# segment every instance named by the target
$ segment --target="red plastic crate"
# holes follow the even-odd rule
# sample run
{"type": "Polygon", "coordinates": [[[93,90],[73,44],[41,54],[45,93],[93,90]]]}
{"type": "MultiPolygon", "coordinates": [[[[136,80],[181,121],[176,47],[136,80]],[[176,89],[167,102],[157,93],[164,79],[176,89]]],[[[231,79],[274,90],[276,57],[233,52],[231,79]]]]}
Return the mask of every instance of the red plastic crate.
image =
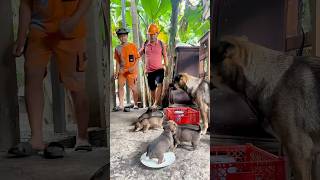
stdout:
{"type": "Polygon", "coordinates": [[[164,111],[165,115],[167,118],[167,120],[173,120],[179,125],[183,124],[187,124],[200,125],[200,112],[194,109],[187,107],[174,107],[169,108],[165,108],[164,111]],[[175,111],[183,111],[183,116],[179,115],[180,114],[175,114],[175,111]]]}
{"type": "Polygon", "coordinates": [[[211,161],[210,165],[211,171],[211,179],[216,180],[286,180],[285,165],[285,160],[282,158],[274,155],[256,147],[250,144],[246,145],[224,146],[219,146],[211,147],[210,151],[211,157],[211,161]],[[218,158],[219,157],[229,157],[229,160],[233,158],[233,161],[227,162],[212,162],[214,158],[218,158]]]}

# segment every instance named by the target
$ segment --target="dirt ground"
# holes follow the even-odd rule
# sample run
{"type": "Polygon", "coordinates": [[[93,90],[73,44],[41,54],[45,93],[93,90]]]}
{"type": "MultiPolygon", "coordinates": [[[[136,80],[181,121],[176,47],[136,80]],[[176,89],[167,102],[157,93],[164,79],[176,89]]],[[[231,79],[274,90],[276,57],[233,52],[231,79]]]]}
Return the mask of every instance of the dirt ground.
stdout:
{"type": "Polygon", "coordinates": [[[154,169],[146,167],[140,162],[140,158],[143,153],[146,152],[146,148],[148,144],[162,133],[162,130],[151,130],[146,133],[140,132],[128,132],[134,127],[130,125],[146,110],[142,109],[130,112],[112,112],[110,122],[110,171],[111,179],[115,180],[116,179],[122,180],[127,179],[139,179],[137,180],[150,179],[154,180],[161,179],[169,179],[176,180],[181,179],[190,180],[194,180],[198,179],[205,180],[210,178],[210,136],[206,135],[202,136],[198,149],[194,151],[190,151],[185,149],[179,148],[175,150],[176,160],[171,166],[159,169],[154,169]]]}
{"type": "Polygon", "coordinates": [[[39,156],[33,156],[22,158],[7,158],[7,152],[0,152],[0,170],[1,180],[65,180],[89,180],[94,174],[94,173],[108,162],[107,149],[102,147],[98,148],[94,148],[92,152],[77,152],[71,148],[67,148],[65,157],[61,159],[45,159],[39,156]]]}

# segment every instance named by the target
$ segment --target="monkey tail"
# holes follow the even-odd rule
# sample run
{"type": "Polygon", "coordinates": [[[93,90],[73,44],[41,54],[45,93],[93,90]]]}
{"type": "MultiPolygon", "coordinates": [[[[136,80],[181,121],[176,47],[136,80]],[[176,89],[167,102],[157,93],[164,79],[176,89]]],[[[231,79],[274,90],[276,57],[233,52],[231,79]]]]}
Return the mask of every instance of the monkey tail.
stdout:
{"type": "Polygon", "coordinates": [[[149,144],[147,148],[147,152],[146,156],[149,157],[150,157],[151,149],[149,144]]]}

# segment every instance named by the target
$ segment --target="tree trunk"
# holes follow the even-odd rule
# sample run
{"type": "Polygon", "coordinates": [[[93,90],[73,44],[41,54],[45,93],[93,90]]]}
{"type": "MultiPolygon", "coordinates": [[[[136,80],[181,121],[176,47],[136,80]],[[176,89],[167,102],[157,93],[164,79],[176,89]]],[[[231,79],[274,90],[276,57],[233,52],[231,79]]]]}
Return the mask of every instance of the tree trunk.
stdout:
{"type": "MultiPolygon", "coordinates": [[[[131,0],[131,8],[132,22],[133,38],[134,42],[137,46],[138,49],[140,47],[139,38],[139,28],[138,23],[139,23],[138,19],[137,8],[135,2],[135,0],[131,0]]],[[[143,85],[142,81],[143,77],[140,75],[142,74],[141,69],[141,64],[140,62],[137,64],[138,68],[138,80],[137,84],[138,90],[138,102],[139,102],[143,101],[143,105],[145,105],[145,100],[144,95],[142,99],[141,96],[141,95],[144,90],[142,85],[143,85]]]]}
{"type": "Polygon", "coordinates": [[[0,1],[0,5],[1,9],[0,15],[1,23],[4,25],[1,32],[0,37],[1,38],[0,45],[0,151],[5,150],[11,147],[15,144],[19,142],[20,137],[19,128],[19,113],[17,85],[16,68],[15,60],[11,54],[14,34],[13,33],[13,23],[11,1],[0,1]]]}
{"type": "MultiPolygon", "coordinates": [[[[122,27],[125,28],[126,28],[126,20],[125,16],[126,18],[125,14],[126,10],[125,11],[126,7],[126,0],[121,0],[121,5],[122,9],[121,13],[122,17],[122,27]]],[[[126,82],[126,86],[125,84],[126,88],[125,92],[126,94],[126,98],[127,104],[130,104],[131,103],[130,98],[130,91],[128,86],[126,82]]]]}
{"type": "Polygon", "coordinates": [[[179,5],[181,1],[182,0],[171,0],[172,8],[172,10],[170,22],[169,39],[168,58],[168,72],[169,70],[168,76],[164,82],[164,87],[163,85],[164,92],[163,90],[162,96],[163,104],[168,104],[163,101],[168,100],[168,94],[169,84],[173,78],[173,74],[174,60],[175,54],[176,38],[178,23],[179,5]]]}
{"type": "MultiPolygon", "coordinates": [[[[147,80],[146,76],[145,75],[141,75],[143,76],[143,81],[144,95],[145,101],[146,103],[144,107],[148,107],[151,106],[152,102],[151,101],[151,95],[148,87],[147,80]]],[[[142,33],[140,30],[139,33],[139,39],[140,47],[143,47],[144,45],[145,40],[143,38],[142,33]]],[[[142,56],[142,62],[144,68],[145,59],[145,56],[142,56]]],[[[138,18],[138,28],[139,30],[141,29],[140,26],[140,21],[138,18]]],[[[144,32],[146,31],[142,31],[144,32]]]]}
{"type": "MultiPolygon", "coordinates": [[[[171,66],[172,65],[174,54],[176,43],[176,38],[178,23],[179,5],[181,0],[171,0],[172,6],[171,20],[169,34],[170,37],[169,42],[169,46],[168,57],[170,60],[169,62],[171,66]]],[[[172,72],[172,69],[170,65],[170,72],[172,72]]]]}
{"type": "Polygon", "coordinates": [[[121,0],[121,8],[122,12],[121,10],[122,22],[122,27],[125,28],[126,28],[126,17],[125,19],[126,15],[125,17],[126,9],[126,0],[121,0]]]}

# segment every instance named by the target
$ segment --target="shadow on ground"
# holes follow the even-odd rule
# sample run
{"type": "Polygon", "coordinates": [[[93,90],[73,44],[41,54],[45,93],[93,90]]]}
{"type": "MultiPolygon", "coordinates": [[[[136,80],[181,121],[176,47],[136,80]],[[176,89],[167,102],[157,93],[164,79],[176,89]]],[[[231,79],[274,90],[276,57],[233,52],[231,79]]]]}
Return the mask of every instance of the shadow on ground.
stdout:
{"type": "Polygon", "coordinates": [[[66,149],[66,156],[61,159],[45,159],[39,156],[34,156],[22,158],[6,158],[6,152],[0,152],[0,179],[7,180],[73,180],[89,180],[95,173],[99,169],[104,166],[107,162],[107,148],[95,148],[90,152],[76,152],[72,149],[66,149]]]}

